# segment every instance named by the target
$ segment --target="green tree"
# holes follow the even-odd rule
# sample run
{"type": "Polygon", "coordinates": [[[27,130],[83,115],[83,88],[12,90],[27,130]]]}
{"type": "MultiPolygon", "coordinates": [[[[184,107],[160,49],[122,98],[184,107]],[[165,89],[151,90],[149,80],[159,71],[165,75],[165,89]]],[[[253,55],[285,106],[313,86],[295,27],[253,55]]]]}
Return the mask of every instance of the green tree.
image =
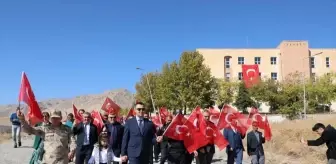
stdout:
{"type": "Polygon", "coordinates": [[[257,84],[258,85],[253,86],[249,91],[251,95],[258,103],[262,103],[263,102],[270,106],[270,112],[272,113],[276,113],[282,103],[282,100],[278,95],[280,91],[280,83],[277,82],[277,81],[270,79],[266,79],[261,81],[257,84]]]}
{"type": "Polygon", "coordinates": [[[136,85],[136,93],[135,98],[140,101],[144,103],[145,103],[147,110],[148,108],[150,112],[153,112],[155,109],[153,109],[150,93],[149,86],[148,88],[148,84],[149,82],[149,85],[151,89],[154,100],[155,105],[156,109],[158,107],[157,105],[160,105],[160,101],[161,99],[157,93],[159,89],[159,82],[158,84],[160,77],[161,77],[159,73],[155,72],[150,72],[152,73],[148,73],[141,76],[140,83],[139,81],[136,85]],[[148,76],[148,82],[147,84],[147,78],[148,76]]]}
{"type": "Polygon", "coordinates": [[[238,91],[238,83],[232,82],[230,82],[226,80],[222,79],[218,79],[218,94],[216,103],[219,104],[229,104],[233,102],[234,100],[235,93],[238,91]]]}
{"type": "Polygon", "coordinates": [[[322,76],[315,79],[317,80],[310,80],[310,82],[306,85],[307,91],[309,108],[311,109],[308,111],[313,113],[318,111],[314,110],[319,108],[317,107],[320,105],[326,106],[324,105],[330,105],[333,100],[335,100],[336,96],[336,85],[332,83],[335,79],[335,74],[326,74],[322,76]]]}
{"type": "Polygon", "coordinates": [[[210,69],[203,64],[204,60],[203,56],[197,52],[184,52],[181,56],[178,65],[179,78],[180,80],[178,83],[177,88],[179,95],[179,97],[182,101],[182,107],[185,111],[188,109],[192,109],[198,105],[204,106],[214,104],[216,96],[217,90],[217,83],[215,79],[211,74],[210,69]]]}
{"type": "Polygon", "coordinates": [[[243,113],[247,113],[247,109],[248,107],[252,107],[257,106],[257,104],[251,97],[249,92],[245,86],[243,82],[242,81],[239,85],[238,93],[236,97],[236,99],[233,105],[237,107],[239,110],[245,112],[243,113]]]}

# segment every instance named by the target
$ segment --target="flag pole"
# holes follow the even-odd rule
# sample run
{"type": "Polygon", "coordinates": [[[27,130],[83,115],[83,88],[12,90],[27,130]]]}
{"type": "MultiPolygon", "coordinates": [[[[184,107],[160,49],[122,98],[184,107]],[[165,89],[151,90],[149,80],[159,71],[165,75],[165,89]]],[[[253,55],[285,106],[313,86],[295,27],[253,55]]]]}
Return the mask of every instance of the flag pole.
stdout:
{"type": "Polygon", "coordinates": [[[20,88],[19,93],[18,103],[18,107],[21,111],[21,103],[20,98],[21,100],[21,89],[24,75],[24,71],[22,71],[21,78],[20,88]]]}

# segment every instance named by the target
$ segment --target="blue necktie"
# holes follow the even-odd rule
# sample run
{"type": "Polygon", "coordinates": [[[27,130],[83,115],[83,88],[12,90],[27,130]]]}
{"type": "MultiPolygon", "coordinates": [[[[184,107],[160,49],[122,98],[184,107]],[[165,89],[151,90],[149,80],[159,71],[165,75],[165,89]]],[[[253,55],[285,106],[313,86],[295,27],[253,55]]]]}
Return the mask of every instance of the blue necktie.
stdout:
{"type": "Polygon", "coordinates": [[[139,127],[142,134],[143,132],[143,120],[139,120],[139,127]]]}
{"type": "Polygon", "coordinates": [[[84,134],[85,132],[84,141],[84,145],[88,144],[87,135],[87,128],[86,127],[87,125],[85,123],[84,128],[84,134]]]}

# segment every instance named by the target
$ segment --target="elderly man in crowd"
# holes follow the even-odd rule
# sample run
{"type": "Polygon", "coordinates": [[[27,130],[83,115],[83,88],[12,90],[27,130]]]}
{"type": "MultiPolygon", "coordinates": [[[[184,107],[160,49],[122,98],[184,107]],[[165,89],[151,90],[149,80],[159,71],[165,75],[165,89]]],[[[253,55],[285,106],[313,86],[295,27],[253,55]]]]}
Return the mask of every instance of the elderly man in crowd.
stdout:
{"type": "Polygon", "coordinates": [[[65,164],[69,163],[69,159],[73,157],[76,148],[75,139],[74,139],[70,128],[62,124],[62,113],[59,111],[55,111],[50,115],[50,120],[51,124],[47,124],[34,128],[29,125],[25,120],[23,113],[19,112],[18,116],[21,122],[23,131],[32,134],[42,137],[44,144],[44,153],[43,157],[42,164],[65,164]],[[70,153],[69,150],[69,143],[70,145],[70,153]]]}

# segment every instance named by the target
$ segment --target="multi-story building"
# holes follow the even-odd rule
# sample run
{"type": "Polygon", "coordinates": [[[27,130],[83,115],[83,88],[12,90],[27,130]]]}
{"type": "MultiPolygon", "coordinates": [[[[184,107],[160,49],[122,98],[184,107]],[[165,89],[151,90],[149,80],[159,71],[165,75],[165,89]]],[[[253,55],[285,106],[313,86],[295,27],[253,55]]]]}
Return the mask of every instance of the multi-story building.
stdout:
{"type": "Polygon", "coordinates": [[[200,48],[196,50],[204,56],[204,62],[211,70],[212,75],[218,78],[225,78],[229,80],[242,80],[242,64],[258,64],[259,68],[260,76],[264,78],[270,78],[281,81],[288,75],[295,72],[299,72],[308,77],[312,77],[322,75],[336,70],[336,63],[331,62],[336,60],[336,48],[309,48],[308,41],[282,41],[277,48],[269,49],[222,49],[200,48]]]}

